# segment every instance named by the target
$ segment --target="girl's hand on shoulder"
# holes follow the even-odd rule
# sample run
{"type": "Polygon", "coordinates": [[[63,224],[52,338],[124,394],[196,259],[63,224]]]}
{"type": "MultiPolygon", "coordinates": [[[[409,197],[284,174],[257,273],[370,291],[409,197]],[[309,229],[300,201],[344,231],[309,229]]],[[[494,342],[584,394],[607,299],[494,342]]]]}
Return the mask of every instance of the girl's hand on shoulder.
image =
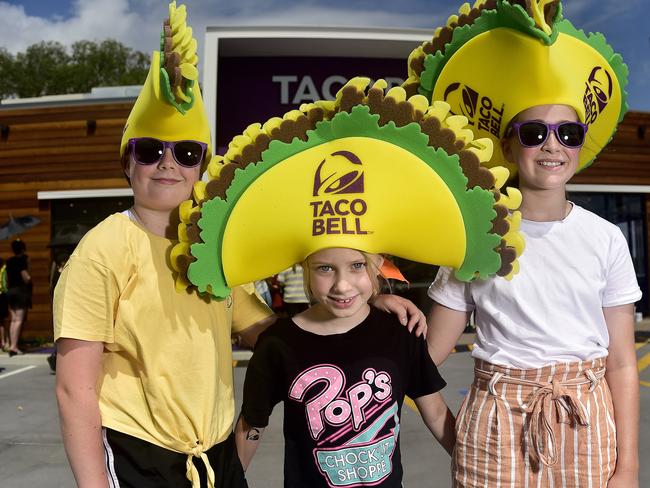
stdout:
{"type": "Polygon", "coordinates": [[[406,326],[410,332],[415,331],[416,336],[421,336],[426,337],[427,329],[427,322],[424,313],[411,301],[398,295],[384,294],[380,294],[372,301],[371,305],[381,310],[396,315],[401,324],[406,326]]]}

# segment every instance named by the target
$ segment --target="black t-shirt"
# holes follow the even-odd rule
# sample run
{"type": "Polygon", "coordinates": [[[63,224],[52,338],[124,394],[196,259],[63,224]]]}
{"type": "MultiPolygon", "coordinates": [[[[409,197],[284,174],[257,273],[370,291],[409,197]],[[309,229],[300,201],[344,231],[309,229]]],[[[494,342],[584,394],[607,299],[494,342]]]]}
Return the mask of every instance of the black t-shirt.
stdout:
{"type": "Polygon", "coordinates": [[[307,332],[288,319],[278,321],[260,336],[246,373],[242,414],[247,423],[255,427],[266,427],[274,405],[284,401],[285,460],[284,465],[285,487],[310,487],[367,486],[400,487],[402,478],[399,436],[401,407],[405,395],[415,398],[436,392],[446,385],[429,355],[425,340],[412,334],[392,316],[371,307],[369,317],[347,333],[323,336],[307,332]]]}
{"type": "Polygon", "coordinates": [[[6,263],[7,283],[8,288],[21,287],[25,287],[28,285],[24,282],[21,271],[28,270],[28,256],[24,254],[16,256],[13,256],[8,259],[6,263]]]}

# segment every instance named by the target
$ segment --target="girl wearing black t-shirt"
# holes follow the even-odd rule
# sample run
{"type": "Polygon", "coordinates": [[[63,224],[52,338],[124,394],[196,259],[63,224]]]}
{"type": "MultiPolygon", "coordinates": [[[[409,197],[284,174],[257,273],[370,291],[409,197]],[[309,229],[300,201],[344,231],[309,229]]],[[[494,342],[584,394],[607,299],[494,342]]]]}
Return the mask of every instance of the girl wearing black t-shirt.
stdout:
{"type": "Polygon", "coordinates": [[[413,398],[427,427],[450,454],[455,442],[453,417],[439,391],[445,385],[427,351],[426,341],[411,334],[393,317],[367,304],[379,292],[378,273],[381,257],[346,248],[330,248],[313,253],[304,264],[306,289],[314,305],[291,319],[279,320],[260,336],[246,374],[242,412],[236,427],[236,440],[239,455],[245,470],[252,459],[275,404],[284,401],[285,487],[377,486],[401,487],[402,475],[399,442],[400,416],[404,395],[413,398]]]}

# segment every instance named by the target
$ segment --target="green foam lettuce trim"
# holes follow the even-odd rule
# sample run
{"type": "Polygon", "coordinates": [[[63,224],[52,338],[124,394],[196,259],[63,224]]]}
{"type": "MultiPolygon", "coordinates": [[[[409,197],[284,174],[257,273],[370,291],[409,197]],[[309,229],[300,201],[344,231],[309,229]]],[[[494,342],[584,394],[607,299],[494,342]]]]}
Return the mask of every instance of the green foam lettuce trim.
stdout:
{"type": "Polygon", "coordinates": [[[501,240],[500,236],[491,233],[492,221],[497,215],[493,208],[494,198],[491,192],[477,187],[467,191],[467,179],[463,173],[457,155],[449,155],[442,149],[436,149],[428,145],[428,136],[422,133],[419,124],[413,123],[397,128],[393,122],[379,127],[379,115],[370,114],[367,106],[360,105],[353,108],[350,113],[344,112],[338,113],[332,120],[319,122],[314,130],[307,131],[307,142],[296,138],[289,144],[276,140],[271,142],[268,149],[263,152],[261,161],[236,170],[233,180],[226,192],[226,200],[217,197],[204,203],[201,208],[201,217],[198,224],[202,230],[200,234],[203,242],[191,245],[191,253],[197,259],[190,266],[188,273],[189,280],[202,292],[208,291],[219,297],[225,296],[229,293],[220,257],[224,232],[230,215],[238,200],[255,180],[275,165],[301,152],[328,142],[347,137],[367,137],[385,141],[399,146],[415,155],[430,167],[441,177],[456,199],[462,214],[468,245],[464,262],[456,272],[457,278],[467,281],[479,277],[486,277],[497,272],[501,264],[501,258],[495,250],[501,240]]]}
{"type": "Polygon", "coordinates": [[[197,260],[190,264],[187,274],[189,279],[198,289],[202,293],[207,292],[217,298],[226,298],[230,293],[230,288],[226,285],[225,276],[220,258],[221,254],[223,235],[227,220],[222,217],[229,216],[231,208],[227,202],[219,198],[215,198],[203,203],[201,207],[201,218],[198,226],[203,229],[200,234],[202,242],[191,245],[191,253],[197,260]],[[218,225],[210,225],[211,221],[218,225]]]}
{"type": "MultiPolygon", "coordinates": [[[[575,38],[587,44],[601,55],[609,64],[616,77],[621,88],[621,106],[616,126],[612,129],[612,133],[608,139],[607,144],[612,139],[618,125],[622,120],[628,109],[626,86],[628,82],[628,67],[623,61],[622,56],[614,51],[611,45],[608,44],[603,34],[599,32],[586,34],[583,30],[577,28],[569,21],[565,19],[557,24],[558,31],[575,38]]],[[[582,167],[581,171],[590,166],[596,158],[594,158],[582,167]]]]}
{"type": "Polygon", "coordinates": [[[552,24],[552,33],[548,35],[536,26],[535,20],[529,15],[523,7],[517,4],[513,5],[505,0],[501,0],[495,9],[483,10],[481,14],[473,23],[457,27],[453,29],[451,41],[444,46],[444,53],[438,51],[434,54],[427,55],[424,62],[424,69],[420,76],[419,93],[431,100],[434,85],[447,62],[452,56],[468,42],[475,37],[491,30],[499,28],[508,28],[516,30],[530,36],[539,38],[543,43],[550,45],[554,43],[558,34],[556,27],[557,23],[562,17],[562,7],[560,3],[552,24]]]}
{"type": "MultiPolygon", "coordinates": [[[[169,75],[164,67],[164,56],[163,47],[161,47],[160,56],[160,86],[162,94],[166,101],[178,110],[183,115],[193,107],[195,97],[193,92],[194,80],[185,80],[184,94],[190,99],[187,101],[182,103],[178,103],[175,96],[172,91],[169,75]]],[[[161,46],[163,46],[164,35],[161,32],[161,46]]]]}

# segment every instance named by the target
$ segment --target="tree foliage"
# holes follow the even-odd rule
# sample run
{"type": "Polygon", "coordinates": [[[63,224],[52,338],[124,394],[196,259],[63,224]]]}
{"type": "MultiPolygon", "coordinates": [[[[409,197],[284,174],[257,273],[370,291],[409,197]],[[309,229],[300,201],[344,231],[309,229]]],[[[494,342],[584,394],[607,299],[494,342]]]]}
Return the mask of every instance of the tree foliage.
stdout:
{"type": "Polygon", "coordinates": [[[0,48],[0,98],[18,97],[23,98],[47,95],[89,92],[93,87],[143,84],[149,68],[149,56],[144,53],[131,49],[114,40],[106,40],[101,42],[83,41],[76,42],[68,49],[58,42],[43,42],[31,45],[23,52],[13,55],[4,48],[0,48]]]}
{"type": "Polygon", "coordinates": [[[9,77],[8,74],[12,70],[14,59],[12,55],[4,48],[0,48],[0,99],[6,98],[14,93],[15,91],[13,78],[9,77]]]}

